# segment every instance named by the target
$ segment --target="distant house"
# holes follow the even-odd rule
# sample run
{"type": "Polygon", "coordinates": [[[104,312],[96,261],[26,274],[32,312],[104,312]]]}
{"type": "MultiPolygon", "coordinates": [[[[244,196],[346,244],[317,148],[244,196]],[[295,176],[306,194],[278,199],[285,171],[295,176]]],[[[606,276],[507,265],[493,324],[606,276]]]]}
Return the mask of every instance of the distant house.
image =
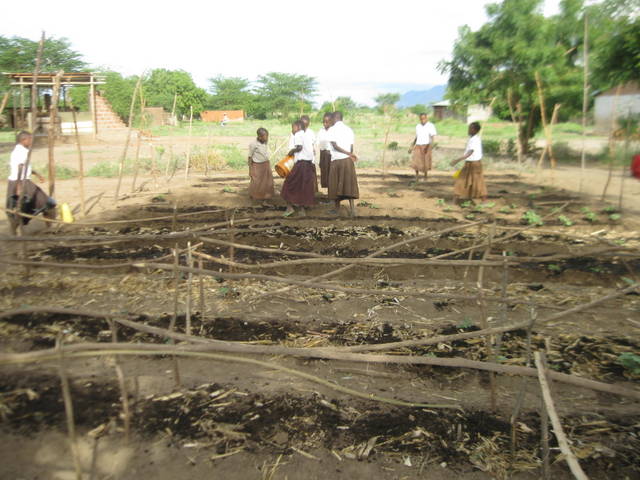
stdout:
{"type": "MultiPolygon", "coordinates": [[[[612,114],[616,119],[629,115],[640,114],[640,83],[636,82],[630,82],[621,86],[617,96],[616,93],[619,87],[615,87],[597,94],[595,98],[594,114],[595,132],[602,134],[609,134],[611,129],[612,119],[612,114]]],[[[616,123],[615,128],[618,128],[616,123]]]]}
{"type": "Polygon", "coordinates": [[[228,121],[233,122],[244,121],[244,110],[208,110],[200,113],[201,118],[203,122],[221,122],[226,114],[228,121]]]}
{"type": "Polygon", "coordinates": [[[491,107],[479,104],[475,104],[464,107],[453,105],[447,100],[445,100],[432,105],[434,119],[441,120],[448,118],[454,118],[465,121],[468,123],[475,121],[485,121],[489,119],[493,112],[491,107]]]}

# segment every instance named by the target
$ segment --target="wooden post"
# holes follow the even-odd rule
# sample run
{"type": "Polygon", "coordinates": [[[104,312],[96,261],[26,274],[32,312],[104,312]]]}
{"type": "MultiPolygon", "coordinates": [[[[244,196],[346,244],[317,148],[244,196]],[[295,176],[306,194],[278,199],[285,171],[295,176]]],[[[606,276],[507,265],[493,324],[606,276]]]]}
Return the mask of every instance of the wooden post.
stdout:
{"type": "Polygon", "coordinates": [[[118,201],[119,193],[121,185],[123,175],[124,165],[129,145],[133,122],[133,115],[136,99],[137,92],[141,85],[143,75],[140,75],[136,84],[132,97],[129,114],[127,135],[123,152],[120,160],[119,167],[119,172],[117,185],[114,199],[114,203],[118,201]]]}
{"type": "MultiPolygon", "coordinates": [[[[174,331],[178,313],[178,306],[179,294],[178,290],[179,284],[179,269],[178,271],[179,261],[178,244],[176,243],[173,250],[174,262],[174,309],[173,316],[170,322],[169,331],[173,332],[174,331]]],[[[174,379],[177,387],[181,386],[181,379],[180,375],[178,358],[173,355],[174,367],[174,379]]],[[[170,338],[170,344],[175,344],[174,340],[170,338]]]]}
{"type": "Polygon", "coordinates": [[[49,196],[53,197],[55,192],[55,160],[54,156],[55,142],[57,134],[58,103],[59,99],[61,78],[63,73],[62,69],[55,75],[52,96],[52,102],[50,108],[48,135],[48,168],[49,196]]]}
{"type": "Polygon", "coordinates": [[[93,129],[93,135],[95,139],[98,133],[97,110],[95,84],[95,78],[92,74],[90,77],[90,94],[89,103],[92,117],[93,129]]]}
{"type": "Polygon", "coordinates": [[[2,101],[0,105],[0,114],[1,116],[7,104],[9,97],[9,91],[7,91],[4,95],[2,101]]]}
{"type": "Polygon", "coordinates": [[[20,81],[20,91],[19,95],[20,103],[20,125],[15,125],[16,129],[23,129],[24,127],[25,120],[24,99],[24,92],[23,79],[21,76],[20,81]]]}
{"type": "Polygon", "coordinates": [[[582,118],[582,140],[581,163],[581,173],[579,187],[579,191],[582,192],[584,179],[586,174],[586,127],[587,119],[589,84],[588,80],[589,70],[588,41],[588,19],[587,12],[585,9],[584,14],[583,54],[583,95],[582,118]]]}
{"type": "Polygon", "coordinates": [[[521,165],[523,162],[523,152],[522,146],[520,142],[520,133],[522,118],[521,103],[520,105],[519,101],[514,109],[512,94],[511,89],[508,89],[508,103],[512,122],[516,128],[516,135],[515,139],[518,163],[521,165]]]}
{"type": "Polygon", "coordinates": [[[610,160],[607,179],[601,197],[601,201],[604,201],[612,175],[613,168],[613,164],[615,160],[616,154],[615,131],[618,99],[622,88],[622,84],[617,86],[613,102],[610,122],[609,145],[608,143],[610,160]]]}
{"type": "MultiPolygon", "coordinates": [[[[186,309],[185,327],[185,331],[187,335],[191,335],[191,315],[192,285],[193,275],[191,271],[188,274],[187,286],[186,309]]],[[[187,242],[187,264],[189,268],[193,268],[194,263],[193,260],[191,242],[187,242]]]]}
{"type": "Polygon", "coordinates": [[[185,179],[187,179],[189,174],[190,165],[191,145],[192,137],[191,139],[192,131],[193,110],[193,106],[190,106],[189,132],[188,138],[187,153],[186,157],[185,174],[185,179]]]}
{"type": "Polygon", "coordinates": [[[78,154],[78,169],[79,187],[81,206],[81,211],[83,216],[86,216],[85,194],[84,187],[84,164],[79,132],[77,124],[77,118],[75,109],[72,102],[72,100],[69,96],[69,105],[71,109],[72,113],[77,148],[78,154]]]}
{"type": "MultiPolygon", "coordinates": [[[[204,275],[200,274],[199,277],[199,285],[200,307],[200,322],[203,327],[206,317],[205,311],[206,307],[204,286],[204,275]]],[[[198,267],[201,272],[203,269],[203,260],[200,258],[198,261],[198,267]]]]}
{"type": "MultiPolygon", "coordinates": [[[[481,316],[481,325],[482,329],[488,329],[489,327],[487,316],[486,304],[484,298],[483,286],[484,274],[484,266],[480,266],[478,272],[477,289],[478,287],[478,304],[480,308],[481,316]]],[[[497,407],[497,388],[495,375],[494,371],[489,373],[490,387],[490,400],[491,408],[494,412],[497,407]]],[[[496,230],[496,224],[494,223],[490,230],[488,243],[483,256],[483,260],[487,260],[489,253],[490,255],[491,246],[496,230]]],[[[485,339],[486,351],[487,357],[490,361],[493,360],[494,354],[492,346],[492,338],[488,335],[485,339]]]]}
{"type": "Polygon", "coordinates": [[[539,72],[535,72],[535,76],[540,106],[541,118],[545,135],[545,146],[542,151],[538,164],[538,168],[542,167],[545,156],[548,152],[551,168],[555,169],[556,165],[556,160],[553,154],[552,145],[552,130],[551,126],[557,121],[557,114],[561,104],[555,104],[554,107],[550,122],[547,122],[546,110],[542,85],[539,72]]]}

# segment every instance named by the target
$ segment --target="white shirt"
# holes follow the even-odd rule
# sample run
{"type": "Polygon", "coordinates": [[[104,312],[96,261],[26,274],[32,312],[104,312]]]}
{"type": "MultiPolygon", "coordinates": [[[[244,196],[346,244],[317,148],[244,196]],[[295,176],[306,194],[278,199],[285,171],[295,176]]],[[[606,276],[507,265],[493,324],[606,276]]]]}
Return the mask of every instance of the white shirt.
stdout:
{"type": "Polygon", "coordinates": [[[433,137],[437,135],[437,133],[434,123],[428,122],[423,125],[421,123],[417,124],[416,129],[416,145],[426,145],[430,144],[433,137]]]}
{"type": "Polygon", "coordinates": [[[302,160],[311,161],[313,160],[313,144],[310,140],[309,136],[305,134],[304,130],[300,130],[294,134],[293,143],[294,141],[294,148],[301,146],[302,148],[301,150],[294,153],[294,158],[295,162],[302,160]]]}
{"type": "MultiPolygon", "coordinates": [[[[17,144],[12,152],[10,156],[10,172],[8,180],[12,181],[19,180],[18,174],[20,165],[25,165],[27,160],[29,150],[21,144],[17,144]]],[[[30,179],[32,169],[30,164],[26,174],[26,179],[30,179]]]]}
{"type": "Polygon", "coordinates": [[[476,134],[469,138],[465,151],[465,155],[471,151],[473,152],[466,160],[467,162],[474,161],[480,161],[483,156],[482,149],[482,145],[480,137],[476,134]]]}
{"type": "Polygon", "coordinates": [[[317,138],[317,142],[320,150],[330,150],[330,148],[328,130],[323,127],[318,131],[317,138]]]}
{"type": "MultiPolygon", "coordinates": [[[[355,138],[353,130],[341,121],[337,121],[328,131],[329,141],[330,142],[335,142],[337,146],[348,152],[351,152],[355,138]]],[[[335,150],[330,143],[331,161],[347,158],[349,156],[336,150],[335,150]]]]}
{"type": "Polygon", "coordinates": [[[305,139],[305,143],[303,147],[303,151],[311,153],[310,159],[315,163],[316,160],[315,155],[316,136],[313,131],[309,127],[304,131],[305,139]]]}
{"type": "Polygon", "coordinates": [[[294,135],[292,132],[289,137],[288,144],[288,150],[290,150],[294,148],[294,135]]]}

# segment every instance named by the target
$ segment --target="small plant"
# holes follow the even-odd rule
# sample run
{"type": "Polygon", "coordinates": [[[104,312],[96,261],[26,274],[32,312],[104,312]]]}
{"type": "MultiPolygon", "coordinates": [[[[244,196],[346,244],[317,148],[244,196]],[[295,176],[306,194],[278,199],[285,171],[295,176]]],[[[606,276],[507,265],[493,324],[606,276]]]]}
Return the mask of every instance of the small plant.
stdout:
{"type": "Polygon", "coordinates": [[[460,204],[461,208],[467,208],[471,207],[472,203],[472,202],[468,200],[466,201],[465,201],[460,204]]]}
{"type": "Polygon", "coordinates": [[[557,264],[549,264],[547,267],[547,269],[553,272],[559,272],[563,269],[557,264]]]}
{"type": "Polygon", "coordinates": [[[470,214],[465,215],[465,218],[469,220],[473,220],[475,219],[475,215],[472,213],[468,213],[470,214]]]}
{"type": "Polygon", "coordinates": [[[587,207],[582,207],[581,210],[584,219],[591,223],[595,222],[597,219],[597,215],[593,212],[587,207]]]}
{"type": "Polygon", "coordinates": [[[398,142],[394,141],[392,141],[387,145],[387,149],[393,151],[395,151],[399,149],[399,145],[398,142]]]}
{"type": "Polygon", "coordinates": [[[480,203],[479,208],[491,209],[495,207],[495,202],[486,202],[488,203],[481,204],[480,203]]]}
{"type": "Polygon", "coordinates": [[[626,369],[630,371],[634,375],[640,375],[640,356],[636,354],[629,352],[625,352],[620,355],[616,361],[620,365],[621,365],[626,369]]]}
{"type": "Polygon", "coordinates": [[[367,207],[373,209],[380,209],[381,207],[377,205],[363,200],[358,203],[357,206],[362,207],[367,207]]]}
{"type": "Polygon", "coordinates": [[[442,210],[445,212],[451,212],[453,210],[451,206],[447,206],[442,210]]]}
{"type": "Polygon", "coordinates": [[[503,214],[507,214],[511,213],[511,208],[509,206],[505,206],[501,208],[500,208],[498,212],[503,214]]]}
{"type": "Polygon", "coordinates": [[[225,193],[235,193],[236,191],[236,189],[230,186],[226,186],[221,190],[225,193]]]}
{"type": "Polygon", "coordinates": [[[604,213],[610,214],[615,213],[618,211],[616,207],[610,205],[606,207],[601,211],[604,213]]]}
{"type": "Polygon", "coordinates": [[[565,226],[572,226],[573,224],[573,223],[569,218],[564,215],[560,215],[559,217],[558,215],[558,220],[565,226]]]}
{"type": "Polygon", "coordinates": [[[467,329],[473,326],[474,325],[470,318],[468,317],[464,317],[463,321],[459,324],[457,326],[458,329],[467,329]]]}
{"type": "Polygon", "coordinates": [[[626,239],[621,238],[619,239],[614,240],[614,244],[615,243],[620,246],[624,246],[626,243],[626,239]]]}
{"type": "Polygon", "coordinates": [[[440,198],[436,200],[436,206],[444,206],[445,204],[445,200],[441,198],[440,198]]]}
{"type": "Polygon", "coordinates": [[[541,218],[536,212],[532,210],[529,210],[523,214],[522,219],[529,225],[535,225],[540,226],[544,225],[544,223],[541,218]]]}
{"type": "Polygon", "coordinates": [[[613,213],[609,215],[609,219],[612,221],[617,221],[621,219],[621,215],[618,213],[613,213]]]}

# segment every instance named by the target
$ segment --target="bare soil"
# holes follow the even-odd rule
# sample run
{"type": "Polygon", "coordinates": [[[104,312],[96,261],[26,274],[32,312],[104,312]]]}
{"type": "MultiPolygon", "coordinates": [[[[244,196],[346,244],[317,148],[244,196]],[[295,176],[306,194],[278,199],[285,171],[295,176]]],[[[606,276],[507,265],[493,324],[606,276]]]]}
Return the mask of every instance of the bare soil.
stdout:
{"type": "MultiPolygon", "coordinates": [[[[172,358],[139,356],[120,358],[132,411],[132,440],[125,443],[120,393],[112,357],[85,358],[69,364],[80,455],[86,479],[186,478],[265,479],[323,479],[328,478],[435,479],[540,478],[540,396],[537,380],[526,379],[527,392],[517,426],[517,447],[512,452],[510,416],[523,380],[505,375],[497,376],[497,408],[491,410],[488,373],[452,368],[357,364],[278,357],[269,360],[363,392],[411,402],[460,404],[460,409],[408,408],[355,398],[322,385],[272,369],[230,362],[179,359],[181,386],[176,386],[172,358]]],[[[450,174],[436,172],[426,183],[413,184],[409,171],[361,171],[358,219],[331,216],[322,202],[305,217],[282,218],[284,204],[277,198],[269,208],[255,205],[246,197],[247,179],[244,172],[166,179],[143,178],[144,188],[131,194],[130,179],[125,179],[126,198],[114,202],[115,179],[87,178],[88,196],[101,195],[88,217],[54,232],[35,220],[27,229],[27,235],[95,235],[95,242],[29,243],[26,256],[33,261],[107,265],[158,260],[187,245],[185,240],[141,237],[172,232],[172,218],[143,223],[139,219],[180,213],[218,211],[176,218],[176,231],[202,228],[205,235],[247,245],[344,257],[362,257],[403,239],[477,220],[495,221],[498,228],[491,254],[523,256],[573,254],[564,260],[515,264],[508,269],[507,296],[523,299],[521,303],[488,302],[486,314],[494,327],[529,319],[529,302],[535,303],[539,320],[532,335],[533,349],[547,349],[550,369],[637,389],[638,376],[617,362],[622,353],[639,353],[640,300],[637,294],[626,295],[554,322],[543,323],[545,317],[607,294],[638,278],[640,234],[636,209],[640,183],[628,179],[621,219],[611,219],[608,204],[598,202],[603,171],[591,170],[580,194],[576,168],[537,173],[487,172],[491,206],[452,206],[450,174]],[[544,226],[535,227],[499,244],[500,238],[523,226],[522,215],[531,209],[546,218],[544,226]],[[206,226],[234,219],[233,233],[220,233],[206,226]],[[606,246],[625,246],[630,250],[590,254],[606,246]],[[82,222],[126,221],[122,223],[82,226],[82,222]],[[566,227],[557,217],[567,215],[575,224],[566,227]],[[585,219],[585,207],[595,216],[585,219]]],[[[483,312],[475,302],[401,294],[409,290],[451,295],[476,294],[478,267],[405,265],[358,266],[331,279],[338,285],[380,290],[380,295],[360,295],[298,287],[279,295],[280,283],[203,277],[204,312],[200,305],[200,277],[194,277],[192,331],[202,337],[259,344],[307,347],[375,344],[479,329],[483,312]]],[[[63,307],[124,314],[139,322],[167,329],[174,312],[174,280],[171,271],[124,269],[99,270],[39,268],[25,276],[23,267],[1,264],[0,307],[2,311],[32,306],[63,307]]],[[[0,453],[0,479],[75,479],[66,433],[60,382],[55,364],[0,367],[0,441],[7,446],[0,453]]],[[[556,383],[553,392],[564,427],[589,478],[640,479],[640,405],[627,399],[556,383]]],[[[0,319],[0,351],[25,352],[53,347],[60,336],[67,343],[112,341],[107,321],[65,314],[18,314],[0,319]]],[[[425,259],[485,242],[489,228],[474,227],[386,251],[382,258],[425,259]]],[[[395,352],[405,354],[489,360],[481,338],[395,352]]],[[[204,243],[196,251],[249,264],[294,260],[296,256],[235,249],[204,243]]],[[[519,329],[501,337],[497,360],[512,365],[525,365],[527,333],[519,329]]],[[[310,264],[261,269],[259,273],[303,279],[333,271],[340,265],[310,264]]],[[[483,279],[487,297],[501,296],[503,269],[487,268],[483,279]]],[[[119,342],[162,343],[166,340],[120,326],[119,342]]],[[[186,275],[179,277],[177,331],[184,332],[187,298],[186,275]]],[[[58,199],[77,206],[77,180],[57,182],[58,199]]],[[[572,478],[552,439],[552,479],[572,478]]],[[[3,242],[3,258],[17,258],[21,252],[15,243],[3,242]]],[[[453,255],[450,260],[481,259],[483,251],[453,255]]],[[[205,269],[229,271],[229,267],[205,259],[205,269]]]]}

